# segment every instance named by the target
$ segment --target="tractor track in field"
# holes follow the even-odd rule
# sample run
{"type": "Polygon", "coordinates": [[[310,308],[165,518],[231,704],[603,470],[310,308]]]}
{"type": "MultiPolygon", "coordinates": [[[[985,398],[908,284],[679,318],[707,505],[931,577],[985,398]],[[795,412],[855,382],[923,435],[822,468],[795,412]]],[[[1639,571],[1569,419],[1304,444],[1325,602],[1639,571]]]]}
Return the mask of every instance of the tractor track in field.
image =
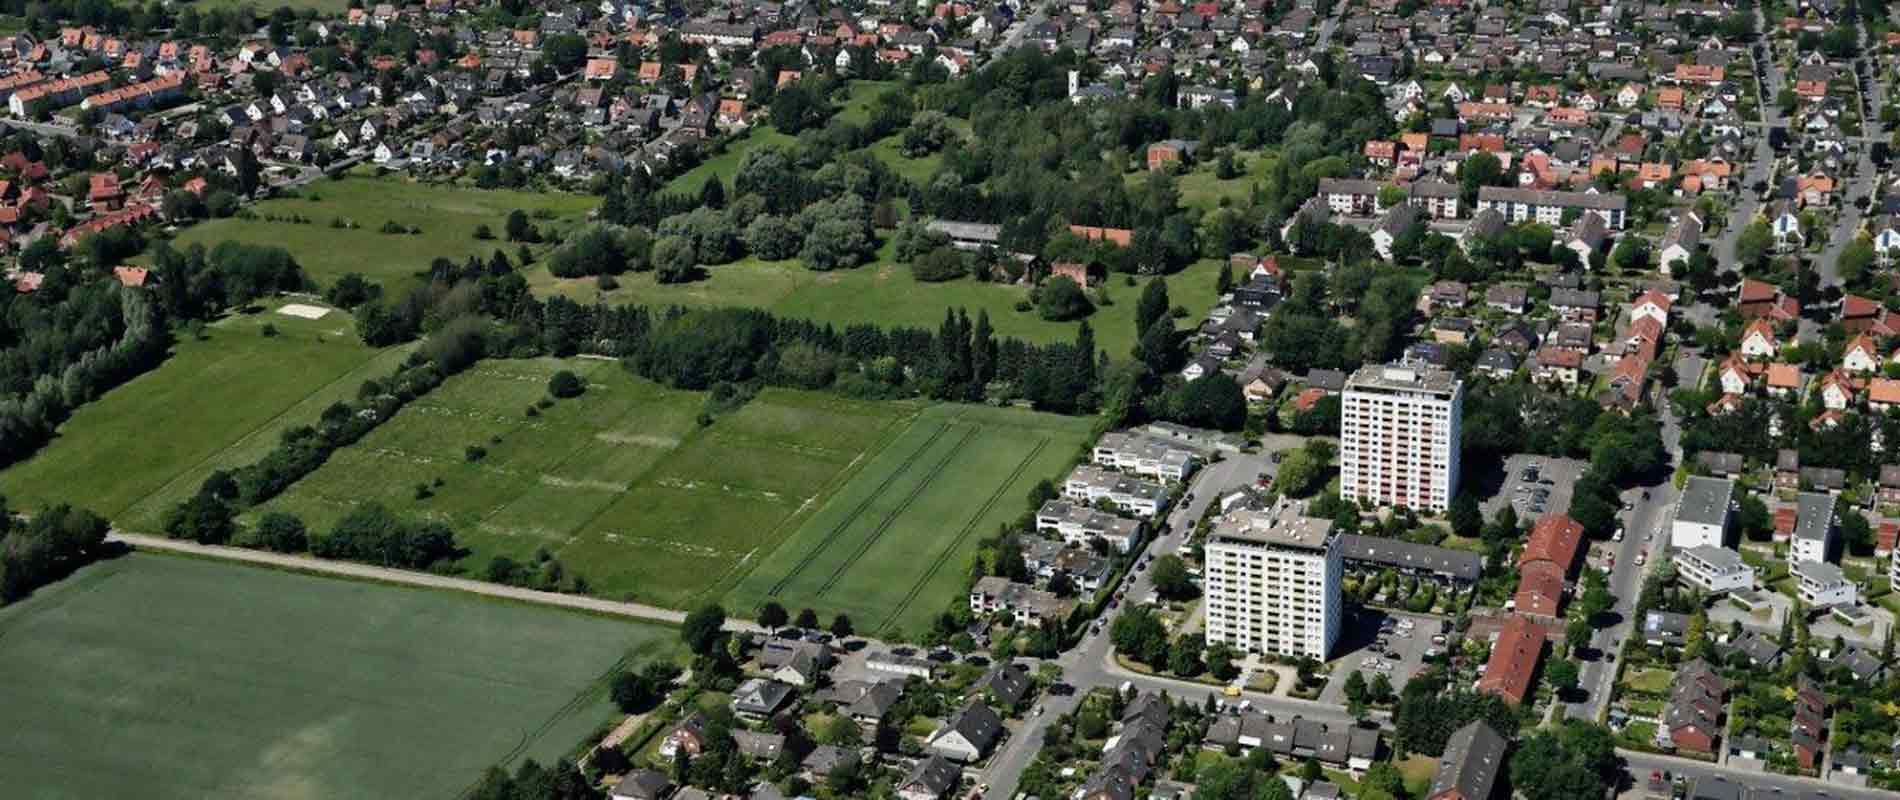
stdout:
{"type": "Polygon", "coordinates": [[[949,421],[941,424],[918,448],[909,455],[878,484],[876,491],[870,493],[842,520],[829,531],[818,544],[805,553],[796,565],[777,581],[766,595],[776,597],[812,563],[846,529],[900,476],[906,473],[909,469],[949,428],[949,421]]]}
{"type": "Polygon", "coordinates": [[[924,478],[896,507],[891,510],[858,548],[843,562],[838,566],[816,592],[814,596],[823,597],[855,563],[876,544],[894,523],[932,483],[943,470],[968,444],[980,429],[972,425],[955,443],[947,454],[931,468],[924,478]]]}
{"type": "Polygon", "coordinates": [[[974,530],[978,522],[991,510],[1004,494],[1026,471],[1030,465],[1050,443],[1049,438],[1041,438],[1036,445],[1019,463],[1015,469],[1005,478],[958,532],[951,542],[931,565],[929,569],[916,581],[904,598],[875,630],[884,631],[907,610],[909,606],[974,530]]]}

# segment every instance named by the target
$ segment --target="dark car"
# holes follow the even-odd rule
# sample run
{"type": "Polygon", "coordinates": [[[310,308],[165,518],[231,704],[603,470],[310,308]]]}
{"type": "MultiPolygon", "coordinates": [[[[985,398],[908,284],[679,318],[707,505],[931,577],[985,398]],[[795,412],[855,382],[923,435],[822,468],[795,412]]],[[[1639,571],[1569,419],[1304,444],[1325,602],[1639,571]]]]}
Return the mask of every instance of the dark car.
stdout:
{"type": "Polygon", "coordinates": [[[1075,694],[1075,687],[1067,683],[1058,682],[1050,686],[1048,690],[1049,694],[1057,696],[1069,696],[1075,694]]]}

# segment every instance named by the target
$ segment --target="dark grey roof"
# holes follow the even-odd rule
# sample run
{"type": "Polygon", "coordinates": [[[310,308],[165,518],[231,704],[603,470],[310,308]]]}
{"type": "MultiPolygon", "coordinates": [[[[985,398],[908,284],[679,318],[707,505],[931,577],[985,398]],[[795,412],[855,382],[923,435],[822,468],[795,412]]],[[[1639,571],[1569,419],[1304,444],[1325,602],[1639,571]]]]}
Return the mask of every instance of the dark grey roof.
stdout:
{"type": "Polygon", "coordinates": [[[1434,797],[1455,789],[1465,800],[1486,800],[1491,797],[1506,754],[1507,742],[1497,731],[1482,721],[1473,721],[1454,732],[1448,740],[1429,794],[1434,797]]]}
{"type": "Polygon", "coordinates": [[[1798,539],[1823,542],[1827,541],[1834,519],[1835,499],[1832,495],[1817,493],[1802,493],[1797,496],[1796,524],[1793,536],[1798,539]]]}
{"type": "Polygon", "coordinates": [[[1477,554],[1465,551],[1379,537],[1345,534],[1340,536],[1342,559],[1398,568],[1426,570],[1462,581],[1475,582],[1482,574],[1482,558],[1477,554]]]}
{"type": "Polygon", "coordinates": [[[1676,519],[1700,524],[1717,525],[1725,524],[1728,517],[1733,490],[1733,482],[1729,480],[1691,475],[1686,483],[1678,504],[1676,519]]]}
{"type": "Polygon", "coordinates": [[[933,794],[940,796],[946,794],[956,787],[960,779],[961,771],[959,767],[939,755],[932,755],[917,762],[898,788],[922,788],[933,794]]]}
{"type": "Polygon", "coordinates": [[[1743,792],[1742,785],[1718,777],[1703,776],[1694,780],[1685,800],[1741,800],[1743,792]]]}
{"type": "Polygon", "coordinates": [[[999,664],[994,666],[984,675],[979,684],[980,688],[992,693],[998,702],[1007,706],[1012,706],[1021,700],[1029,689],[1030,681],[1028,674],[1021,666],[1014,664],[999,664]]]}

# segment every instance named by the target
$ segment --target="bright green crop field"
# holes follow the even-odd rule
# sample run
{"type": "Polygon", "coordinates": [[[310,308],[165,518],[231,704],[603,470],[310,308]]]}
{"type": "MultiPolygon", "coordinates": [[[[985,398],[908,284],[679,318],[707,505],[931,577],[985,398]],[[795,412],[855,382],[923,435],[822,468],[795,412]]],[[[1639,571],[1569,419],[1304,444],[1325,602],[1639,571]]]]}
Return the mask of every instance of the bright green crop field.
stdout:
{"type": "Polygon", "coordinates": [[[456,797],[492,766],[530,757],[546,762],[568,754],[613,715],[604,681],[614,667],[674,656],[675,629],[444,592],[333,579],[204,560],[137,553],[92,566],[0,612],[0,701],[10,729],[0,760],[8,797],[99,798],[134,792],[142,798],[456,797]]]}
{"type": "Polygon", "coordinates": [[[708,427],[697,424],[703,393],[671,390],[636,377],[612,360],[487,360],[409,405],[356,444],[337,452],[324,466],[246,516],[247,522],[272,509],[295,513],[314,529],[326,529],[360,502],[379,501],[403,516],[444,521],[471,552],[461,565],[478,576],[495,555],[525,560],[544,548],[586,579],[596,594],[680,608],[702,598],[768,553],[915,407],[907,404],[858,402],[816,393],[770,390],[708,427]],[[585,379],[587,392],[528,415],[527,408],[545,395],[548,378],[564,368],[585,379]],[[471,460],[471,446],[486,452],[471,460]]]}
{"type": "Polygon", "coordinates": [[[940,405],[925,410],[777,549],[756,566],[727,597],[726,609],[746,617],[770,598],[793,610],[810,607],[827,616],[845,612],[860,631],[916,630],[945,609],[944,603],[961,589],[978,541],[1023,512],[1028,492],[1039,480],[1059,478],[1089,436],[1091,420],[988,407],[940,405]]]}

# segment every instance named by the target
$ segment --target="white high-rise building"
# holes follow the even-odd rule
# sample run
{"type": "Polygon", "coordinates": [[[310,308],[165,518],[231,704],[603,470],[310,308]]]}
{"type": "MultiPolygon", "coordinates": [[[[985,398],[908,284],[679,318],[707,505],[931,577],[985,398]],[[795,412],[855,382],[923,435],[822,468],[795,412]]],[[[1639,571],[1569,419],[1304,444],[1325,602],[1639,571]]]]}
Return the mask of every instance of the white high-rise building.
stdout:
{"type": "Polygon", "coordinates": [[[1283,500],[1268,510],[1243,509],[1220,519],[1206,541],[1204,579],[1205,643],[1224,644],[1245,652],[1326,659],[1339,636],[1343,612],[1341,594],[1343,563],[1341,547],[1330,520],[1304,517],[1304,504],[1283,500]]]}
{"type": "Polygon", "coordinates": [[[1431,367],[1369,365],[1356,371],[1345,384],[1342,406],[1339,457],[1342,498],[1369,501],[1381,506],[1405,506],[1418,511],[1439,513],[1447,510],[1456,492],[1460,465],[1462,383],[1449,371],[1431,367]]]}

